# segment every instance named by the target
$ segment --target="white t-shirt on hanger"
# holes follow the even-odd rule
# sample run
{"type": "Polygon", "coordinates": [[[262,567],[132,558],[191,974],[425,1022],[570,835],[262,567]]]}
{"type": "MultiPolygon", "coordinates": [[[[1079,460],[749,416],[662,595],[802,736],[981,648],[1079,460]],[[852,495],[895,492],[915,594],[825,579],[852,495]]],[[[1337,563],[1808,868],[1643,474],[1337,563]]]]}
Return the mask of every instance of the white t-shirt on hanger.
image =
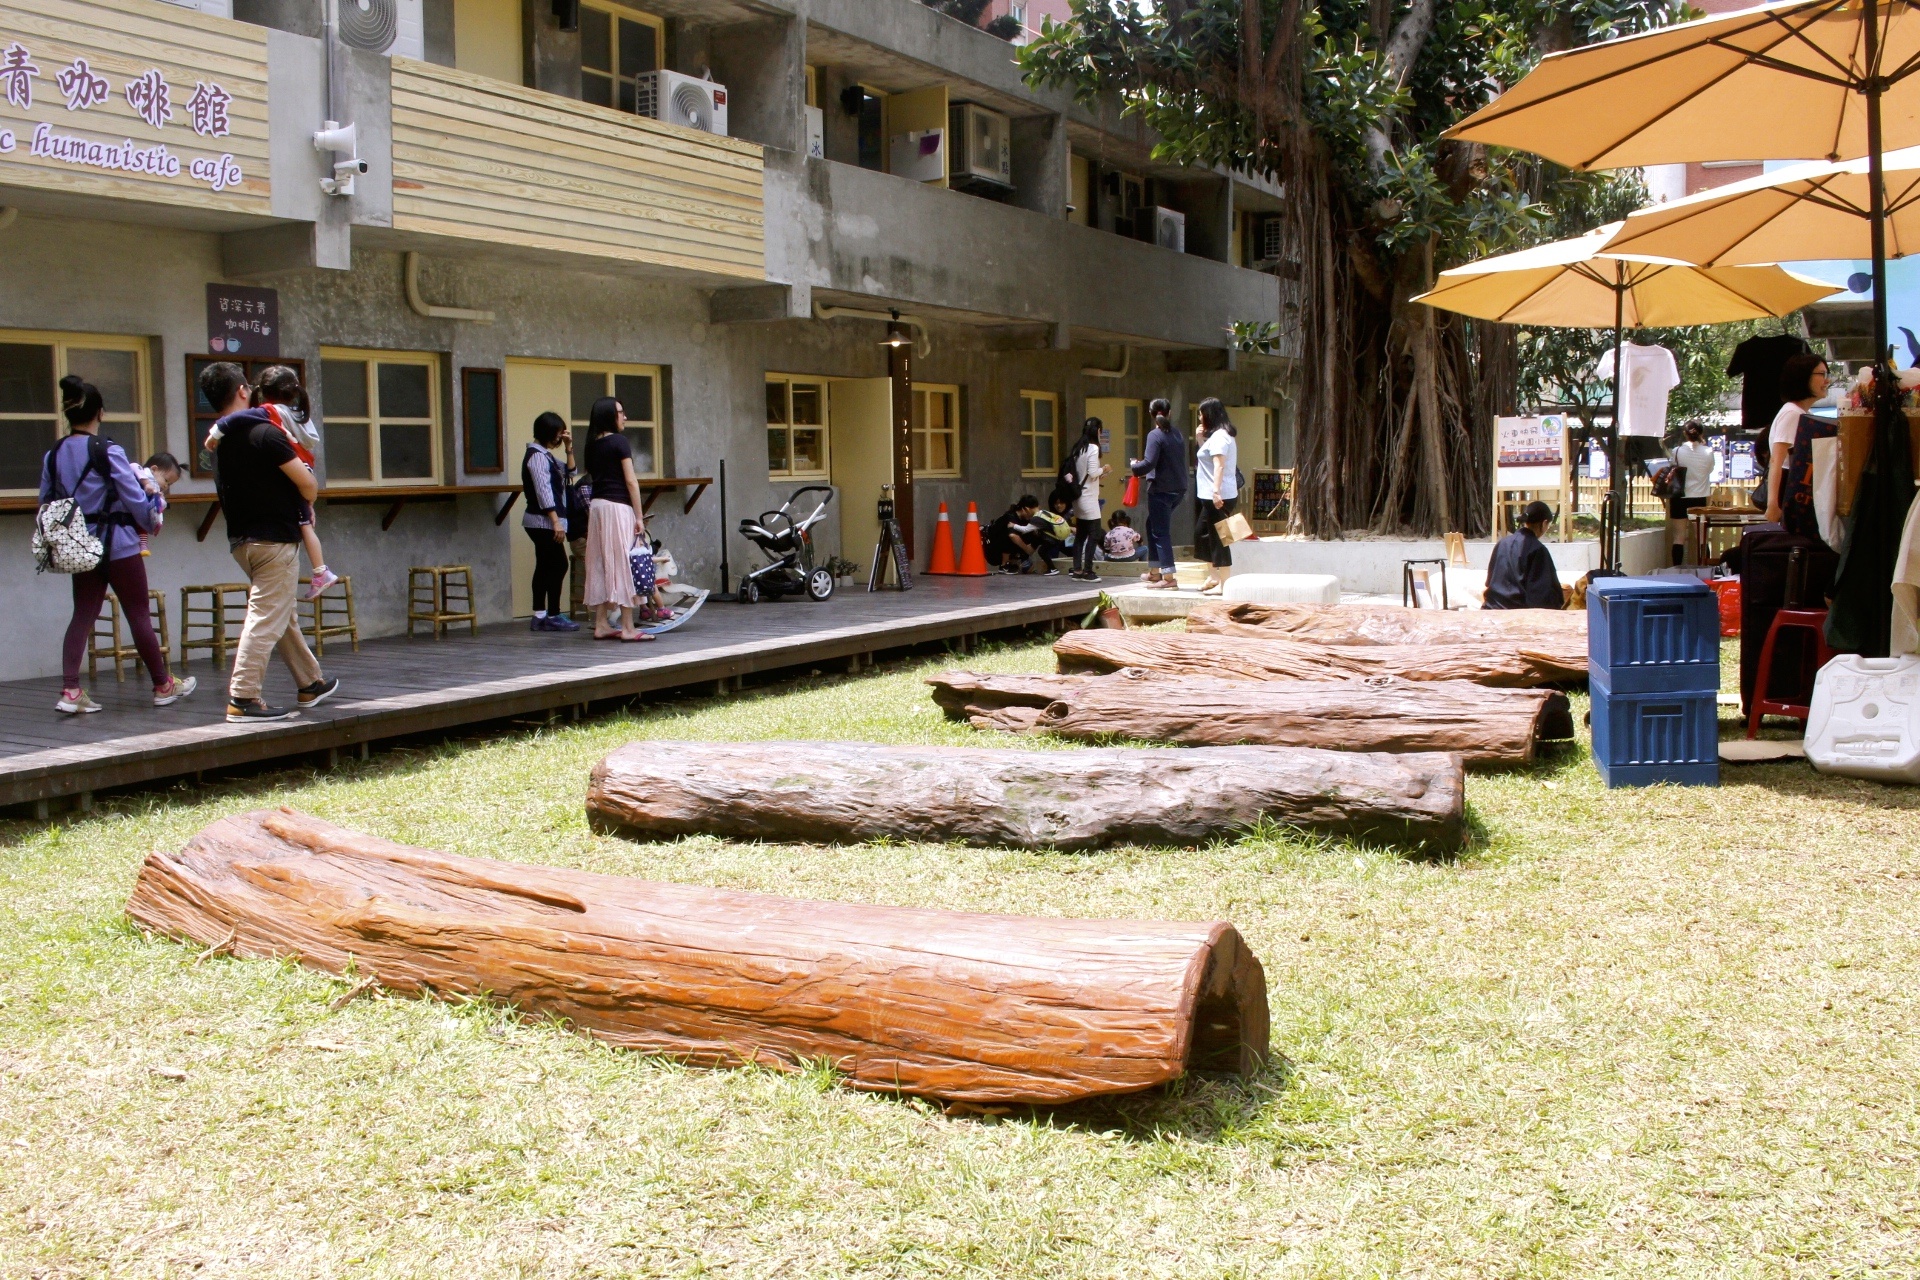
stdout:
{"type": "MultiPolygon", "coordinates": [[[[1661,437],[1665,435],[1668,395],[1681,381],[1675,358],[1665,347],[1629,343],[1622,343],[1621,358],[1624,371],[1620,432],[1626,436],[1661,437]]],[[[1611,380],[1614,370],[1614,353],[1610,346],[1602,354],[1593,371],[1595,379],[1611,380]]]]}

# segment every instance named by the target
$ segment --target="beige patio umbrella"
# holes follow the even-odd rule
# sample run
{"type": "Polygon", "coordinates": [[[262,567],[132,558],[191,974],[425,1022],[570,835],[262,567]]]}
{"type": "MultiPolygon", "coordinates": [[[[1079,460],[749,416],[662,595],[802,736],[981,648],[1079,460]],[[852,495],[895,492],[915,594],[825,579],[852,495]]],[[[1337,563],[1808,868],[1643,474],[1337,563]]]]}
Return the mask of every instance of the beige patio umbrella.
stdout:
{"type": "MultiPolygon", "coordinates": [[[[1607,248],[1609,252],[1676,256],[1698,263],[1721,265],[1815,259],[1857,259],[1871,256],[1872,242],[1868,161],[1856,160],[1843,163],[1798,165],[1634,212],[1623,222],[1607,248]]],[[[1920,147],[1887,154],[1884,166],[1886,248],[1893,258],[1920,250],[1920,147]]]]}
{"type": "MultiPolygon", "coordinates": [[[[1591,170],[1691,161],[1867,158],[1870,177],[1877,177],[1884,150],[1920,143],[1920,0],[1786,0],[1546,56],[1520,83],[1448,131],[1447,137],[1527,150],[1576,169],[1591,170]]],[[[1866,201],[1875,293],[1875,351],[1884,353],[1887,343],[1884,222],[1878,183],[1869,181],[1866,201]]],[[[1775,258],[1802,259],[1820,255],[1797,250],[1775,258]]]]}
{"type": "Polygon", "coordinates": [[[1621,466],[1618,453],[1621,344],[1625,327],[1699,325],[1786,315],[1839,291],[1837,287],[1770,265],[1700,267],[1678,259],[1615,252],[1609,244],[1623,224],[1613,223],[1581,236],[1479,261],[1440,273],[1435,288],[1414,301],[1496,322],[1602,329],[1611,323],[1614,331],[1614,418],[1610,432],[1609,459],[1615,516],[1605,533],[1606,568],[1616,565],[1621,466]]]}

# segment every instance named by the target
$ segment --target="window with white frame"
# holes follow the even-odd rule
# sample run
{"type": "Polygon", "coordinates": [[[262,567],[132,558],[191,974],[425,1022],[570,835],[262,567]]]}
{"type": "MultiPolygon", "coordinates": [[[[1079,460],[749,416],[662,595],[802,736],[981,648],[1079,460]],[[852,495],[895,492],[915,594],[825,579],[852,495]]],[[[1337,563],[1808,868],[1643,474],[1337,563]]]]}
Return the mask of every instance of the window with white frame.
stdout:
{"type": "Polygon", "coordinates": [[[328,484],[407,485],[434,484],[442,474],[439,358],[431,353],[323,348],[321,353],[320,404],[324,472],[328,484]]]}
{"type": "Polygon", "coordinates": [[[769,374],[766,383],[768,465],[770,479],[825,478],[829,469],[828,451],[827,388],[825,380],[769,374]]]}
{"type": "Polygon", "coordinates": [[[632,445],[634,470],[637,478],[657,478],[664,474],[660,425],[660,369],[656,366],[615,365],[607,364],[585,365],[568,362],[570,403],[569,420],[579,457],[583,460],[593,402],[609,396],[619,401],[627,417],[624,433],[632,445]]]}
{"type": "Polygon", "coordinates": [[[959,390],[958,386],[916,385],[913,390],[912,433],[912,466],[915,477],[958,477],[961,465],[961,446],[958,404],[959,390]]]}
{"type": "Polygon", "coordinates": [[[120,444],[134,462],[144,461],[153,445],[147,340],[138,337],[49,332],[0,330],[0,494],[37,494],[43,456],[66,431],[57,383],[69,373],[96,385],[105,401],[101,435],[120,444]]]}
{"type": "Polygon", "coordinates": [[[663,22],[655,16],[616,6],[582,4],[579,10],[579,21],[582,100],[632,113],[638,111],[637,77],[660,69],[663,22]]]}
{"type": "Polygon", "coordinates": [[[1023,476],[1053,475],[1057,468],[1057,432],[1059,397],[1053,393],[1033,391],[1021,391],[1022,404],[1023,476]]]}

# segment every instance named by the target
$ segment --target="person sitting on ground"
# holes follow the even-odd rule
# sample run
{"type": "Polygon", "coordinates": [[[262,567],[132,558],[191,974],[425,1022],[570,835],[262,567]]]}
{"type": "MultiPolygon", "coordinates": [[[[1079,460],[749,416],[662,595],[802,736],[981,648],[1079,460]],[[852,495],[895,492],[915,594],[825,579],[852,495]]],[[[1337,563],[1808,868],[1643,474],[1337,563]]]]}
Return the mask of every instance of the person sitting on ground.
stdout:
{"type": "Polygon", "coordinates": [[[1110,526],[1105,536],[1103,547],[1105,559],[1112,561],[1133,561],[1138,559],[1141,536],[1134,528],[1130,515],[1124,510],[1115,510],[1110,519],[1110,526]]]}
{"type": "Polygon", "coordinates": [[[1073,500],[1062,492],[1056,491],[1049,496],[1048,509],[1036,512],[1033,519],[1040,541],[1038,553],[1051,569],[1051,557],[1068,555],[1073,543],[1073,528],[1070,518],[1073,500]]]}
{"type": "Polygon", "coordinates": [[[1029,571],[1033,556],[1039,555],[1045,560],[1047,573],[1058,573],[1044,555],[1040,528],[1033,522],[1040,505],[1033,495],[1023,495],[987,527],[986,548],[989,559],[1004,573],[1015,574],[1029,571]]]}
{"type": "Polygon", "coordinates": [[[1483,607],[1487,609],[1564,609],[1565,598],[1551,554],[1540,539],[1552,522],[1553,514],[1545,502],[1533,501],[1522,511],[1520,528],[1502,538],[1493,551],[1489,565],[1483,607]]]}

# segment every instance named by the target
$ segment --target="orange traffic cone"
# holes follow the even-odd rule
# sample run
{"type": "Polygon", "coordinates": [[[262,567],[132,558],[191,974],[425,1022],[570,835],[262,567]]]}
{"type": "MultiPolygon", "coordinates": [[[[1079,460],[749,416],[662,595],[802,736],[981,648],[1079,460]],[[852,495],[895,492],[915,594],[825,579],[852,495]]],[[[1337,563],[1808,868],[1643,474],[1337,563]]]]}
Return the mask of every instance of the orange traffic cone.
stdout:
{"type": "Polygon", "coordinates": [[[970,501],[961,544],[960,564],[957,572],[959,576],[987,576],[989,571],[983,543],[976,503],[970,501]]]}
{"type": "Polygon", "coordinates": [[[956,561],[955,544],[947,504],[942,501],[939,505],[936,528],[933,533],[930,562],[925,572],[930,575],[954,575],[956,571],[956,561]]]}

